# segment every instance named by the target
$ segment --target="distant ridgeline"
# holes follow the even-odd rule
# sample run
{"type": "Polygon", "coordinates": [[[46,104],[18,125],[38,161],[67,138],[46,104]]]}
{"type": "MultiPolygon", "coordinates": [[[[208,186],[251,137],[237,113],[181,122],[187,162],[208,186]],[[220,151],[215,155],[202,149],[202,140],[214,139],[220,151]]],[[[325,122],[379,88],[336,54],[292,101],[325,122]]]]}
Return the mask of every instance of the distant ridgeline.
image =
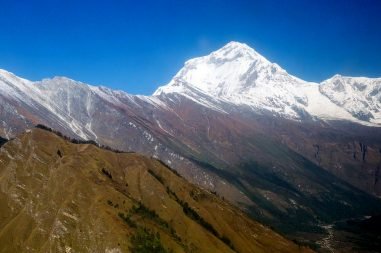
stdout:
{"type": "Polygon", "coordinates": [[[1,137],[0,138],[0,147],[8,141],[8,140],[1,137]]]}
{"type": "MultiPolygon", "coordinates": [[[[38,124],[34,127],[51,132],[64,139],[74,144],[89,144],[94,145],[102,149],[108,150],[117,153],[135,153],[133,152],[122,151],[115,149],[114,149],[108,146],[102,145],[93,140],[81,140],[69,137],[65,135],[58,131],[46,126],[41,124],[38,124]]],[[[0,141],[0,146],[2,145],[1,142],[1,138],[0,141]]],[[[6,139],[5,142],[7,141],[6,139]]]]}

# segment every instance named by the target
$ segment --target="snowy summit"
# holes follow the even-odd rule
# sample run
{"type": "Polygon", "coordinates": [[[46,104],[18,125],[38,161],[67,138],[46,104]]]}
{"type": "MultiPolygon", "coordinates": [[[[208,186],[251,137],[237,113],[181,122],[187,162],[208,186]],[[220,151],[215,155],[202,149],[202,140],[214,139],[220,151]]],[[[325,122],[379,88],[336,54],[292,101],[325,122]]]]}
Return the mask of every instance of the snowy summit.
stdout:
{"type": "Polygon", "coordinates": [[[188,88],[194,89],[216,99],[238,105],[245,105],[257,111],[269,111],[276,115],[292,119],[301,119],[305,117],[316,117],[326,119],[341,119],[376,125],[381,124],[381,79],[342,77],[336,76],[319,84],[302,80],[292,75],[275,63],[271,62],[247,45],[239,42],[230,42],[220,49],[206,56],[188,60],[185,65],[167,85],[161,87],[155,91],[154,96],[158,96],[166,94],[186,94],[194,100],[198,99],[188,88]],[[333,83],[343,82],[343,88],[338,88],[333,83]]]}

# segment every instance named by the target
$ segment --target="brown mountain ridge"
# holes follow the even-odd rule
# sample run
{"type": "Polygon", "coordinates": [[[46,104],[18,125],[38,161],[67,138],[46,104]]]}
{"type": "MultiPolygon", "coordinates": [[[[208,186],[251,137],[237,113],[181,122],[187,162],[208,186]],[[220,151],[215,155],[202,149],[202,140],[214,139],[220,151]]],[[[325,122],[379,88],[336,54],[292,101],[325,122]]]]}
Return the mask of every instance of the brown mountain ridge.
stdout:
{"type": "Polygon", "coordinates": [[[212,193],[199,188],[184,179],[157,160],[134,153],[118,153],[103,149],[91,144],[74,144],[48,131],[40,129],[34,129],[18,136],[1,147],[0,156],[0,252],[235,252],[313,252],[291,242],[264,226],[250,219],[239,210],[212,193]]]}

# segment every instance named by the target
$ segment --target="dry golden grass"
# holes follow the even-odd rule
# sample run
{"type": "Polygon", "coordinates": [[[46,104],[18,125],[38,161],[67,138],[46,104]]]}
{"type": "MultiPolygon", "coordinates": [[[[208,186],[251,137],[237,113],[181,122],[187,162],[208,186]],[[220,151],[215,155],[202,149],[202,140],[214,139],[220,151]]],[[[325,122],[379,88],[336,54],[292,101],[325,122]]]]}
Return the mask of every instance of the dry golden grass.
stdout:
{"type": "Polygon", "coordinates": [[[298,246],[258,223],[248,218],[240,211],[218,197],[189,183],[155,160],[133,153],[128,154],[116,153],[100,149],[93,145],[72,144],[49,132],[39,129],[35,129],[9,142],[1,148],[0,157],[0,252],[130,252],[131,238],[139,228],[145,227],[159,234],[162,245],[170,251],[177,252],[307,252],[311,250],[298,246]],[[189,211],[198,214],[196,218],[183,209],[186,202],[189,211]],[[119,214],[129,215],[129,223],[122,219],[119,214]],[[139,205],[146,207],[146,211],[136,209],[139,205]]]}

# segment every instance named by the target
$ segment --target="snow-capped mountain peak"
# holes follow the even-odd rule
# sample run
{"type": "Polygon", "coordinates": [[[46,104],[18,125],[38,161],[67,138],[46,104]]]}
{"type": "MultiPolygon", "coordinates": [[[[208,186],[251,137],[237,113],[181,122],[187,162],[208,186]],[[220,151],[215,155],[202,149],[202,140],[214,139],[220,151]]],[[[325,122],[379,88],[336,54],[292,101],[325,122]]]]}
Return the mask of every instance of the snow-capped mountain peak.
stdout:
{"type": "Polygon", "coordinates": [[[176,75],[168,85],[159,88],[153,95],[177,93],[187,93],[187,88],[182,85],[184,82],[204,92],[212,97],[240,105],[242,104],[261,109],[269,109],[277,114],[287,114],[294,118],[300,113],[304,114],[299,107],[308,103],[307,98],[297,88],[305,83],[305,82],[289,74],[278,65],[269,61],[247,45],[239,42],[231,42],[220,49],[206,56],[193,59],[186,62],[184,66],[176,75]]]}
{"type": "Polygon", "coordinates": [[[336,75],[320,84],[320,92],[329,98],[334,103],[344,108],[356,118],[360,120],[379,122],[381,121],[381,78],[352,77],[336,75]]]}
{"type": "MultiPolygon", "coordinates": [[[[269,61],[249,46],[238,42],[230,42],[220,49],[213,52],[209,55],[192,59],[186,62],[184,66],[168,84],[158,89],[152,97],[138,96],[133,96],[121,91],[116,91],[103,87],[92,86],[64,77],[56,77],[36,82],[29,81],[16,76],[10,72],[0,69],[0,95],[5,98],[12,98],[31,107],[38,105],[55,114],[60,115],[61,121],[74,122],[72,115],[77,109],[77,103],[86,104],[99,98],[113,105],[121,107],[127,101],[137,105],[135,100],[141,100],[150,105],[165,108],[173,101],[179,101],[183,98],[188,99],[216,111],[227,113],[231,111],[243,111],[251,110],[255,113],[269,113],[273,115],[296,120],[310,119],[349,120],[364,124],[381,125],[381,78],[349,77],[336,75],[320,84],[304,81],[288,73],[278,65],[269,61]]],[[[90,114],[86,111],[84,114],[88,119],[90,114]]],[[[89,136],[87,133],[80,136],[89,136]]]]}
{"type": "Polygon", "coordinates": [[[211,53],[210,55],[216,59],[220,59],[226,61],[230,60],[231,61],[241,57],[247,57],[253,59],[251,60],[259,59],[263,61],[263,62],[270,63],[270,62],[252,48],[250,47],[246,44],[238,42],[232,41],[227,44],[220,49],[211,53]]]}
{"type": "MultiPolygon", "coordinates": [[[[298,120],[313,117],[331,119],[342,119],[366,123],[374,123],[379,124],[381,120],[381,79],[353,78],[336,75],[320,84],[304,81],[292,75],[275,63],[271,62],[246,44],[235,42],[231,42],[206,56],[195,58],[187,61],[184,66],[168,84],[157,89],[154,95],[159,97],[163,94],[176,94],[188,97],[195,101],[201,100],[198,94],[203,93],[210,96],[214,100],[218,100],[239,106],[243,105],[251,108],[257,112],[267,111],[275,115],[298,120]],[[200,91],[195,94],[192,90],[200,91]]],[[[207,104],[217,104],[211,101],[207,104]]]]}
{"type": "Polygon", "coordinates": [[[297,79],[290,75],[278,65],[269,61],[247,45],[239,42],[230,42],[220,49],[206,56],[192,59],[186,62],[184,66],[167,86],[159,88],[155,93],[156,96],[162,92],[167,93],[172,93],[171,86],[176,86],[176,80],[181,80],[187,83],[191,84],[197,88],[215,96],[223,97],[245,93],[247,94],[255,85],[268,83],[272,84],[297,79]]]}

